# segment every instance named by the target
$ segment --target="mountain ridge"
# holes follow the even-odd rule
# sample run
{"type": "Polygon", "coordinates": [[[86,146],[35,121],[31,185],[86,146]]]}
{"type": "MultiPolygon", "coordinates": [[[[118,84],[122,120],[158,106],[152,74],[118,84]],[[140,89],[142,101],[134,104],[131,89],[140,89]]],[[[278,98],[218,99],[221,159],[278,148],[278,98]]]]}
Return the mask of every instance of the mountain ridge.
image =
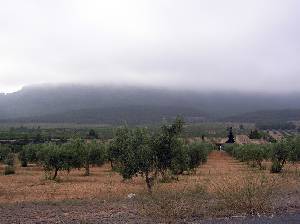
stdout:
{"type": "MultiPolygon", "coordinates": [[[[0,120],[5,121],[12,121],[26,118],[47,120],[47,116],[52,118],[60,115],[68,120],[67,114],[77,113],[82,115],[78,122],[84,119],[85,113],[90,116],[92,113],[96,117],[98,116],[95,111],[105,111],[106,116],[110,116],[109,111],[113,111],[116,120],[119,120],[123,112],[128,114],[127,119],[134,120],[133,114],[141,113],[141,111],[151,117],[151,113],[146,112],[151,110],[158,116],[154,120],[160,119],[164,115],[167,117],[173,117],[174,113],[166,108],[174,108],[175,112],[184,112],[189,115],[197,111],[196,117],[205,117],[206,120],[217,120],[222,118],[234,116],[255,111],[300,108],[300,94],[275,94],[275,95],[256,93],[218,92],[205,92],[189,90],[184,91],[150,87],[120,86],[113,86],[77,85],[46,85],[26,86],[21,90],[11,94],[0,95],[0,120]],[[130,118],[129,107],[135,107],[135,111],[130,118]],[[115,108],[120,108],[118,114],[115,108]]],[[[94,121],[102,121],[99,117],[94,121]]],[[[147,120],[145,117],[141,120],[147,120]]]]}

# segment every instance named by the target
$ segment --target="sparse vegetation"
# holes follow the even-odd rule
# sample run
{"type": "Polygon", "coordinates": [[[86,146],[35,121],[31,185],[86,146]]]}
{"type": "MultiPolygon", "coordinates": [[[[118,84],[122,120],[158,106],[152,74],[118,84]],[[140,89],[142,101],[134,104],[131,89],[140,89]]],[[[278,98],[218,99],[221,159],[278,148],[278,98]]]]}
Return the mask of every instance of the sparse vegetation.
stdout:
{"type": "Polygon", "coordinates": [[[297,138],[292,138],[284,139],[275,143],[273,143],[262,145],[249,144],[245,145],[238,145],[234,144],[225,146],[225,150],[234,157],[240,161],[245,162],[254,167],[258,167],[262,170],[264,168],[261,162],[270,160],[272,161],[271,172],[276,173],[280,173],[287,161],[294,163],[299,161],[299,137],[295,137],[297,138]]]}
{"type": "MultiPolygon", "coordinates": [[[[227,153],[214,151],[217,147],[210,136],[196,138],[191,141],[186,137],[185,126],[180,118],[173,123],[163,125],[159,128],[137,128],[126,126],[116,129],[112,138],[108,141],[103,141],[89,137],[85,139],[76,136],[64,141],[51,141],[40,144],[32,142],[23,146],[17,153],[8,146],[0,145],[1,171],[5,175],[13,174],[12,189],[8,188],[5,181],[0,182],[0,189],[9,189],[4,192],[5,198],[0,196],[0,201],[10,200],[14,201],[82,199],[104,198],[105,200],[120,200],[125,197],[132,201],[142,215],[158,217],[167,222],[194,217],[203,217],[235,215],[252,215],[271,212],[274,208],[274,201],[285,192],[285,188],[292,186],[284,185],[286,179],[296,187],[298,175],[290,170],[297,170],[299,166],[299,138],[284,138],[276,143],[262,144],[225,144],[224,149],[227,153]],[[265,170],[266,166],[274,172],[282,172],[289,175],[274,175],[265,170]],[[16,194],[14,188],[21,192],[13,199],[6,193],[16,194]],[[239,161],[233,160],[228,153],[239,161]],[[43,171],[47,178],[42,178],[43,171]],[[21,198],[20,195],[28,195],[21,198]]],[[[250,129],[245,126],[242,131],[250,134],[250,129]]],[[[224,128],[224,135],[229,132],[224,128]]]]}
{"type": "Polygon", "coordinates": [[[234,215],[238,211],[240,215],[255,215],[260,213],[266,213],[272,210],[272,206],[275,195],[278,190],[279,186],[275,184],[275,180],[260,174],[251,174],[253,175],[248,175],[239,179],[238,182],[226,183],[228,184],[221,183],[215,185],[216,191],[216,197],[218,201],[216,208],[220,210],[226,211],[226,215],[234,215]]]}

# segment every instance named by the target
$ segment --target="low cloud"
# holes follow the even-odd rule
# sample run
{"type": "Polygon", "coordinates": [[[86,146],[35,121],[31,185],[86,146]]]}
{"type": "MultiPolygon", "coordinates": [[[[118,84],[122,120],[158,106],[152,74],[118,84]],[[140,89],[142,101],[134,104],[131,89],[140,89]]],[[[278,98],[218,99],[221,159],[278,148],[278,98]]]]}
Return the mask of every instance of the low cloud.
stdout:
{"type": "Polygon", "coordinates": [[[133,0],[125,1],[119,0],[103,1],[89,0],[85,1],[73,0],[33,1],[12,0],[1,3],[0,14],[0,92],[13,91],[25,85],[44,83],[124,84],[157,86],[173,88],[200,90],[228,90],[270,92],[289,92],[298,91],[300,79],[300,2],[296,0],[254,0],[244,1],[232,0],[226,1],[218,0],[206,1],[190,0],[185,2],[177,0],[133,0]]]}

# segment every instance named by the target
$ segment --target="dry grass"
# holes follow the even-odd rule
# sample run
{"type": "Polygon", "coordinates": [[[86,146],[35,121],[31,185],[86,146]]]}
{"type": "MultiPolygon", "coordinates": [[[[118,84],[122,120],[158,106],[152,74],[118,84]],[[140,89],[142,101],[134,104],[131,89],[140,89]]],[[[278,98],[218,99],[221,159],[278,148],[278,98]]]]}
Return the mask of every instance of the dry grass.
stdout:
{"type": "MultiPolygon", "coordinates": [[[[7,176],[0,175],[0,204],[8,203],[23,202],[57,201],[79,199],[94,199],[99,200],[122,199],[126,198],[129,193],[133,193],[137,194],[139,203],[142,207],[141,212],[148,215],[157,215],[167,218],[181,218],[199,216],[232,214],[257,213],[272,210],[277,196],[283,197],[287,194],[294,198],[295,192],[299,197],[300,181],[300,165],[286,165],[284,174],[270,174],[268,169],[263,171],[251,168],[244,164],[233,159],[225,153],[213,151],[209,156],[208,162],[197,170],[196,174],[192,175],[184,175],[179,177],[179,181],[156,184],[154,189],[154,193],[151,197],[146,193],[147,191],[144,181],[140,178],[135,178],[130,181],[123,182],[121,177],[117,174],[110,171],[110,167],[108,164],[100,168],[96,167],[91,169],[91,176],[84,176],[84,170],[75,170],[68,174],[65,172],[59,174],[59,181],[50,181],[45,179],[43,170],[40,167],[32,166],[25,168],[17,167],[15,175],[7,176]]],[[[0,173],[4,172],[3,171],[4,166],[0,166],[0,173]]]]}
{"type": "MultiPolygon", "coordinates": [[[[158,185],[155,193],[151,196],[145,195],[141,198],[142,202],[143,213],[148,216],[156,216],[160,217],[166,222],[172,222],[179,219],[185,220],[192,217],[209,217],[213,216],[220,217],[238,215],[253,215],[270,213],[281,207],[286,205],[286,196],[290,194],[291,198],[297,194],[299,199],[300,179],[295,167],[290,164],[286,166],[285,173],[280,175],[272,174],[267,170],[260,170],[256,168],[252,168],[231,158],[227,154],[220,152],[212,152],[209,156],[208,163],[198,169],[196,175],[185,177],[179,182],[168,186],[173,190],[168,190],[162,185],[158,185]]],[[[266,166],[272,164],[265,164],[266,166]]]]}
{"type": "MultiPolygon", "coordinates": [[[[68,174],[67,172],[60,172],[58,181],[45,180],[44,171],[39,167],[34,166],[25,168],[18,168],[16,171],[16,175],[6,176],[0,176],[0,203],[22,202],[27,201],[50,201],[76,199],[90,199],[101,198],[106,199],[112,197],[124,197],[129,193],[142,191],[144,188],[144,183],[139,178],[128,182],[122,182],[122,178],[118,175],[110,171],[109,165],[100,168],[96,167],[91,169],[91,176],[84,176],[84,170],[76,170],[72,171],[68,174]]],[[[4,168],[0,168],[1,173],[4,168]]]]}
{"type": "Polygon", "coordinates": [[[226,215],[227,216],[239,214],[240,215],[254,215],[264,213],[268,213],[272,211],[275,198],[281,184],[278,184],[276,178],[267,178],[265,175],[261,174],[259,175],[250,175],[243,177],[240,179],[235,179],[230,182],[223,183],[219,183],[214,185],[215,189],[215,197],[218,202],[215,207],[215,209],[219,213],[216,215],[222,216],[226,215]]]}

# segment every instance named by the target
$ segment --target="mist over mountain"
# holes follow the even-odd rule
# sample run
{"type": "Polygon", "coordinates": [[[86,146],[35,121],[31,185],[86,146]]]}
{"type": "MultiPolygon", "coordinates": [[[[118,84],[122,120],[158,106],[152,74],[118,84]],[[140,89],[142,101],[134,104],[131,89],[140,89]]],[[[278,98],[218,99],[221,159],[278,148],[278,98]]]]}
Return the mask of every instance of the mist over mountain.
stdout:
{"type": "Polygon", "coordinates": [[[166,118],[174,117],[178,114],[185,116],[188,120],[193,121],[212,120],[262,110],[275,110],[300,108],[299,94],[274,94],[252,93],[230,92],[209,92],[176,90],[146,87],[122,86],[63,85],[37,85],[35,86],[28,86],[17,92],[4,95],[0,95],[0,120],[19,121],[51,122],[108,123],[119,123],[125,120],[134,123],[139,123],[156,122],[166,118]]]}

